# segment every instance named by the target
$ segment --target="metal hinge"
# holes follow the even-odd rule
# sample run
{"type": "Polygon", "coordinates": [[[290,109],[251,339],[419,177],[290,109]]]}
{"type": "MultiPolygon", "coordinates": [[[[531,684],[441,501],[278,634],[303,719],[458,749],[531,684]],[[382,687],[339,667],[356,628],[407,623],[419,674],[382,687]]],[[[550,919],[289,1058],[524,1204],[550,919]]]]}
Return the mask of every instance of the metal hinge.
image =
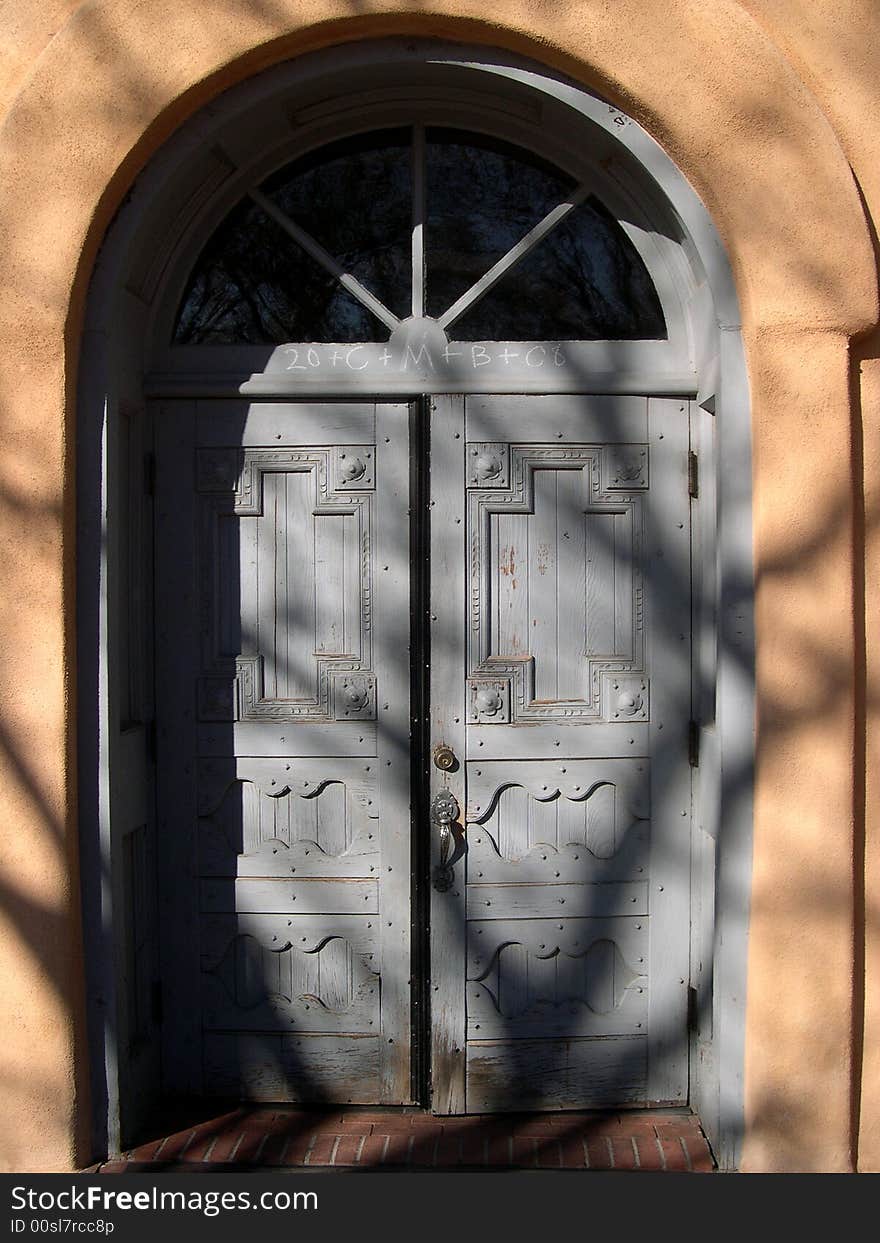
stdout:
{"type": "Polygon", "coordinates": [[[699,494],[698,458],[696,453],[689,451],[688,456],[688,492],[690,497],[696,499],[699,494]]]}
{"type": "Polygon", "coordinates": [[[687,1028],[688,1032],[697,1032],[699,1028],[699,1015],[698,996],[697,989],[693,986],[688,986],[687,993],[687,1028]]]}
{"type": "Polygon", "coordinates": [[[698,721],[690,720],[688,726],[688,757],[690,766],[695,768],[699,766],[700,734],[698,721]]]}
{"type": "Polygon", "coordinates": [[[149,452],[144,455],[144,492],[146,496],[153,497],[155,494],[156,470],[156,461],[154,453],[149,452]]]}
{"type": "Polygon", "coordinates": [[[163,995],[162,984],[160,980],[153,980],[151,987],[151,1009],[152,1019],[154,1026],[161,1026],[163,1021],[163,995]]]}

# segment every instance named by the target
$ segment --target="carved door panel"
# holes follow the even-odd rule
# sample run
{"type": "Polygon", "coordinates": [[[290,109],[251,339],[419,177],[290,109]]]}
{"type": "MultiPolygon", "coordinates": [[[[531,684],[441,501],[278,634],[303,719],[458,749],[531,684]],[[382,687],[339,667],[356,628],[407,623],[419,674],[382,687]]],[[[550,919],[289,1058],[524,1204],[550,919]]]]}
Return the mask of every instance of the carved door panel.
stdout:
{"type": "Polygon", "coordinates": [[[408,409],[400,404],[165,402],[157,411],[157,697],[163,951],[165,1090],[251,1099],[396,1103],[410,1100],[409,922],[408,409]]]}
{"type": "Polygon", "coordinates": [[[690,781],[687,746],[690,711],[690,582],[687,403],[631,397],[435,398],[432,413],[431,741],[451,748],[457,760],[446,770],[432,765],[431,796],[451,794],[461,811],[450,840],[433,824],[432,985],[434,1110],[440,1112],[603,1107],[684,1101],[687,1090],[686,1005],[689,949],[690,781]]]}

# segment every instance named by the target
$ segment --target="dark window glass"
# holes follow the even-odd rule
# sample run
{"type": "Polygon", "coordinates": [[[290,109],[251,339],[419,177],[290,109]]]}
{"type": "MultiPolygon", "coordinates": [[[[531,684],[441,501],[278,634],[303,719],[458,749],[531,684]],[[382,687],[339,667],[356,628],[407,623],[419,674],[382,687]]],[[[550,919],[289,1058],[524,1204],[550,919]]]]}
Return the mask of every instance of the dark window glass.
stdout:
{"type": "Polygon", "coordinates": [[[343,342],[388,340],[388,329],[340,286],[333,276],[303,251],[285,232],[247,199],[230,213],[203,251],[183,299],[174,338],[176,344],[278,344],[290,341],[343,342]]]}
{"type": "Polygon", "coordinates": [[[666,337],[665,320],[654,285],[641,258],[619,225],[595,199],[589,199],[573,211],[448,330],[451,338],[461,340],[534,340],[657,339],[666,337]]]}
{"type": "Polygon", "coordinates": [[[412,215],[411,130],[379,131],[334,143],[281,170],[260,187],[282,210],[316,240],[390,310],[401,318],[411,314],[411,255],[412,215]]]}
{"type": "Polygon", "coordinates": [[[426,134],[426,312],[437,318],[574,189],[574,180],[520,148],[456,130],[429,129],[426,134]]]}
{"type": "MultiPolygon", "coordinates": [[[[290,341],[385,342],[389,330],[254,202],[245,197],[210,237],[189,280],[173,337],[177,344],[279,344],[290,341]]],[[[590,200],[572,213],[507,273],[488,294],[450,326],[450,335],[457,340],[632,339],[665,337],[665,324],[657,295],[644,264],[619,225],[596,200],[590,200]]],[[[412,142],[410,130],[386,130],[334,143],[279,170],[262,185],[261,191],[400,319],[411,314],[412,142]]],[[[426,313],[438,318],[574,188],[574,179],[523,149],[460,131],[432,128],[426,133],[426,313]]]]}
{"type": "MultiPolygon", "coordinates": [[[[234,209],[208,242],[191,277],[183,299],[174,338],[177,344],[277,344],[289,341],[343,342],[387,340],[388,330],[257,206],[246,199],[234,209]]],[[[411,311],[411,201],[410,136],[408,131],[385,131],[328,146],[273,175],[260,189],[393,312],[405,317],[411,311]]]]}

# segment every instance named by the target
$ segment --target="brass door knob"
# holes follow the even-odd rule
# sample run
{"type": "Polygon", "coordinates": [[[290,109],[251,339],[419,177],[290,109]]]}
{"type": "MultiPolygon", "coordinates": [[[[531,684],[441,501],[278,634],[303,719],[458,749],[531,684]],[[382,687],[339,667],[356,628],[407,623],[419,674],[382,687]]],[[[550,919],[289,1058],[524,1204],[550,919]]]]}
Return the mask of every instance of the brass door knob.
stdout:
{"type": "Polygon", "coordinates": [[[454,752],[449,746],[443,745],[439,745],[434,749],[433,756],[433,762],[438,769],[445,771],[451,770],[456,765],[456,758],[454,752]]]}

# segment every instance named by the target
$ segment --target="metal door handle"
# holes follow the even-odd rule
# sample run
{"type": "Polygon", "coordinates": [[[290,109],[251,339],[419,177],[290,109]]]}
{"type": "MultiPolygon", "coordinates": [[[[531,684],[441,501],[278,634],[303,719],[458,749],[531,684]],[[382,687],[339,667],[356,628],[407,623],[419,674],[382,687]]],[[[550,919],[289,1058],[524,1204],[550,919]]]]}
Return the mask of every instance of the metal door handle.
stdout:
{"type": "Polygon", "coordinates": [[[451,871],[447,866],[449,856],[452,843],[452,834],[451,825],[458,819],[460,810],[456,798],[447,790],[441,790],[432,801],[430,809],[431,821],[436,825],[440,832],[440,855],[438,873],[438,878],[446,879],[447,873],[451,871]]]}

